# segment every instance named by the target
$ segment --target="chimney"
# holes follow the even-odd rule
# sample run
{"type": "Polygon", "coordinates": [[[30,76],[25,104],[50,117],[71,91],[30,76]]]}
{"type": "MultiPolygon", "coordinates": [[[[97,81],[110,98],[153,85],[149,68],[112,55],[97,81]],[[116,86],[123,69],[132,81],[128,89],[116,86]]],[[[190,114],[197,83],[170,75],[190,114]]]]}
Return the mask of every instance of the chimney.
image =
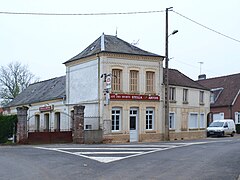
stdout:
{"type": "Polygon", "coordinates": [[[206,78],[206,74],[201,74],[198,76],[198,80],[205,80],[206,78]]]}

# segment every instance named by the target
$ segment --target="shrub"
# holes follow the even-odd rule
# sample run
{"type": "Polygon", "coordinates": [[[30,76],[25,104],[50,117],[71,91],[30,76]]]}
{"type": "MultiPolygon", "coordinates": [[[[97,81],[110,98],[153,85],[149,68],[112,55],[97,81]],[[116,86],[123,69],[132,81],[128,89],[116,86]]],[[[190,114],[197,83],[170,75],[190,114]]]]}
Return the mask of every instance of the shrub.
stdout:
{"type": "Polygon", "coordinates": [[[236,124],[236,133],[240,134],[240,124],[236,124]]]}
{"type": "Polygon", "coordinates": [[[8,138],[14,136],[12,135],[16,133],[16,126],[17,120],[17,116],[15,115],[6,116],[0,115],[0,143],[4,143],[7,142],[8,138]]]}

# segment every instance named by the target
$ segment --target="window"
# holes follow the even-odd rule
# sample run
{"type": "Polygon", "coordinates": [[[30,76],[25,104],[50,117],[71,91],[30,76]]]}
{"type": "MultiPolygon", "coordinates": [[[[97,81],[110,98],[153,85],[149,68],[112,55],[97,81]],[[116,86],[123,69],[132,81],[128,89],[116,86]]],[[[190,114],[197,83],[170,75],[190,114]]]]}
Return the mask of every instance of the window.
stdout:
{"type": "Polygon", "coordinates": [[[112,131],[119,131],[120,129],[121,114],[121,109],[115,108],[113,108],[112,111],[112,131]]]}
{"type": "Polygon", "coordinates": [[[152,108],[147,108],[146,111],[146,130],[150,130],[154,129],[154,109],[152,108]]]}
{"type": "Polygon", "coordinates": [[[205,128],[205,115],[206,114],[202,113],[200,115],[200,128],[205,128]]]}
{"type": "Polygon", "coordinates": [[[235,112],[235,122],[236,124],[240,124],[240,112],[235,112]]]}
{"type": "Polygon", "coordinates": [[[121,90],[122,86],[121,84],[122,74],[122,70],[117,69],[113,69],[112,72],[112,78],[113,76],[112,81],[112,91],[121,91],[122,89],[121,90]]]}
{"type": "Polygon", "coordinates": [[[36,132],[40,131],[40,115],[35,115],[35,131],[38,131],[36,132]]]}
{"type": "Polygon", "coordinates": [[[169,129],[175,129],[175,113],[169,113],[169,129]]]}
{"type": "Polygon", "coordinates": [[[138,71],[132,70],[130,72],[130,92],[137,92],[138,90],[138,71]]]}
{"type": "Polygon", "coordinates": [[[183,89],[183,103],[187,103],[188,101],[188,89],[183,89]]]}
{"type": "Polygon", "coordinates": [[[198,114],[196,113],[190,113],[189,117],[188,126],[190,128],[198,128],[198,114]]]}
{"type": "Polygon", "coordinates": [[[199,101],[201,105],[202,104],[204,103],[204,91],[200,91],[199,101]]]}
{"type": "Polygon", "coordinates": [[[55,114],[55,118],[54,127],[55,131],[60,131],[60,112],[56,112],[55,114]]]}
{"type": "Polygon", "coordinates": [[[154,92],[154,81],[155,73],[153,72],[146,72],[146,92],[154,92]]]}
{"type": "Polygon", "coordinates": [[[49,131],[49,114],[44,114],[44,129],[45,131],[49,131]]]}
{"type": "Polygon", "coordinates": [[[175,95],[176,97],[175,92],[176,94],[175,89],[174,87],[170,87],[169,98],[170,101],[175,101],[176,100],[175,95]]]}

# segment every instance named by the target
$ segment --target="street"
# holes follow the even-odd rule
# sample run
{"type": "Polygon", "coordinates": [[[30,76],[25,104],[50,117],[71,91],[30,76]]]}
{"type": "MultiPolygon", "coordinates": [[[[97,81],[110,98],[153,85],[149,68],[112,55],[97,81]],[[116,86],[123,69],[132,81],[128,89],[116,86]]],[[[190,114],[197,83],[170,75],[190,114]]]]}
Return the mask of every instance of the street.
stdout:
{"type": "Polygon", "coordinates": [[[60,180],[65,179],[73,180],[82,179],[98,179],[102,180],[109,179],[149,179],[186,180],[190,179],[203,180],[234,180],[239,179],[240,171],[240,135],[234,137],[210,138],[200,140],[184,141],[177,141],[153,143],[117,144],[82,145],[76,144],[25,145],[9,146],[0,146],[0,180],[33,180],[37,179],[45,180],[56,179],[60,180]]]}

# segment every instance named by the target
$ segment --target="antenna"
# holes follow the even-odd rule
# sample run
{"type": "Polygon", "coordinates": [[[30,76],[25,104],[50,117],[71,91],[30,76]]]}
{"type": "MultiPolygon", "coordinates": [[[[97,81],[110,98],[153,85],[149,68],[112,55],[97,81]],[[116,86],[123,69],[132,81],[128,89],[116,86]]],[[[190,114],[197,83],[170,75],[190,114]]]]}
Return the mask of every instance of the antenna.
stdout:
{"type": "Polygon", "coordinates": [[[202,73],[202,64],[204,64],[204,62],[198,62],[200,65],[200,76],[202,73]]]}
{"type": "Polygon", "coordinates": [[[132,40],[134,41],[130,44],[136,46],[139,44],[139,40],[141,39],[138,39],[135,43],[135,40],[132,40]]]}

